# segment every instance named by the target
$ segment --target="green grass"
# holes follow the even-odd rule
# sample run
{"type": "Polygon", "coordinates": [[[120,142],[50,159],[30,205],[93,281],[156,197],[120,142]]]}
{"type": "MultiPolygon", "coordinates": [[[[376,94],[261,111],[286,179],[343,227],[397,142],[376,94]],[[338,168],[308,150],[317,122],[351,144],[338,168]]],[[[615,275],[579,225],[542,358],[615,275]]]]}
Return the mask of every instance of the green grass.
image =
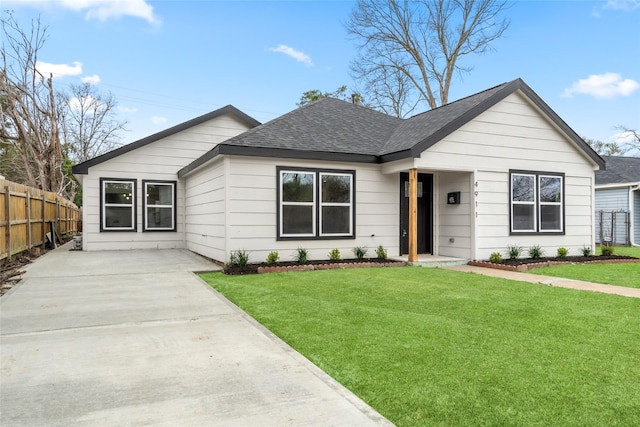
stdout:
{"type": "Polygon", "coordinates": [[[640,356],[639,299],[528,284],[436,269],[406,267],[401,268],[338,270],[241,276],[227,276],[217,273],[202,275],[206,281],[326,372],[399,426],[519,425],[524,426],[640,426],[640,356]]]}
{"type": "MultiPolygon", "coordinates": [[[[613,285],[640,288],[640,264],[568,264],[532,269],[527,271],[528,273],[573,279],[613,285]]],[[[638,257],[640,258],[640,247],[614,247],[614,254],[638,257]]],[[[599,246],[596,251],[598,255],[602,252],[599,246]]]]}

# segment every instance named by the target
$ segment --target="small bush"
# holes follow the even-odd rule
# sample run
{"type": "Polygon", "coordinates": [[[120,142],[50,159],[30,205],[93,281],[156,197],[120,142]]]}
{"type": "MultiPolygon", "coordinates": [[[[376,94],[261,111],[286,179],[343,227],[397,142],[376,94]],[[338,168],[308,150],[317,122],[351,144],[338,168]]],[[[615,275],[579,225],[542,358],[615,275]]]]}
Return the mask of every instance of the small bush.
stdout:
{"type": "Polygon", "coordinates": [[[541,258],[544,253],[544,252],[540,246],[541,245],[533,245],[535,246],[531,246],[528,250],[529,257],[533,259],[537,259],[541,258]]]}
{"type": "Polygon", "coordinates": [[[329,259],[333,261],[337,261],[341,259],[341,255],[339,249],[337,248],[333,248],[328,255],[329,259]]]}
{"type": "Polygon", "coordinates": [[[601,248],[601,255],[606,256],[610,256],[614,254],[614,249],[612,246],[608,245],[603,245],[601,248]]]}
{"type": "Polygon", "coordinates": [[[563,247],[561,247],[557,249],[557,257],[560,258],[566,258],[568,254],[568,249],[563,247]]]}
{"type": "Polygon", "coordinates": [[[354,249],[353,247],[353,252],[357,259],[361,260],[362,259],[366,256],[367,250],[366,248],[360,247],[355,247],[354,249]]]}
{"type": "Polygon", "coordinates": [[[298,248],[296,252],[296,261],[299,263],[304,264],[308,262],[308,256],[309,254],[307,249],[303,248],[298,248]]]}
{"type": "Polygon", "coordinates": [[[269,265],[273,265],[276,264],[279,260],[279,255],[278,251],[273,251],[269,253],[266,259],[266,263],[269,265]]]}
{"type": "Polygon", "coordinates": [[[489,261],[495,263],[499,263],[503,261],[502,255],[499,252],[495,252],[491,254],[489,258],[489,261]]]}
{"type": "Polygon", "coordinates": [[[521,255],[524,249],[520,246],[515,244],[513,245],[508,245],[507,248],[507,252],[509,259],[513,260],[518,259],[521,255]]]}
{"type": "Polygon", "coordinates": [[[593,256],[592,255],[592,248],[589,246],[584,245],[581,249],[582,256],[587,257],[593,256]]]}
{"type": "Polygon", "coordinates": [[[387,258],[387,252],[385,248],[381,245],[375,250],[378,259],[382,260],[386,260],[387,258]]]}
{"type": "Polygon", "coordinates": [[[233,266],[237,266],[242,268],[246,266],[248,263],[249,257],[248,253],[244,250],[237,250],[231,252],[229,265],[233,266]]]}

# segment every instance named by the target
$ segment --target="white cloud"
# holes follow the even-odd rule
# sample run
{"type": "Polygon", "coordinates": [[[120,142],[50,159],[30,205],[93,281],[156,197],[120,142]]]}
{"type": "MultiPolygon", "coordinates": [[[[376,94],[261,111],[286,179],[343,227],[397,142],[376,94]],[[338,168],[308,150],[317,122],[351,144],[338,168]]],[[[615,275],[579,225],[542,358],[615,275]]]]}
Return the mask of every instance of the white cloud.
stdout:
{"type": "Polygon", "coordinates": [[[311,58],[306,54],[302,52],[288,46],[281,44],[274,48],[270,48],[269,51],[275,52],[282,53],[296,60],[297,61],[302,63],[309,67],[313,65],[311,58]]]}
{"type": "Polygon", "coordinates": [[[83,107],[86,109],[93,109],[95,105],[96,107],[100,105],[98,100],[90,96],[82,98],[75,97],[69,100],[68,104],[69,108],[76,111],[80,111],[83,107]]]}
{"type": "Polygon", "coordinates": [[[123,16],[129,16],[139,18],[153,24],[158,24],[161,20],[153,13],[153,7],[144,0],[51,0],[47,1],[39,0],[9,0],[10,3],[30,4],[39,7],[60,7],[72,10],[76,12],[85,12],[85,19],[96,19],[102,21],[123,16]]]}
{"type": "Polygon", "coordinates": [[[612,98],[618,96],[628,96],[640,88],[640,83],[631,79],[624,79],[617,73],[608,72],[600,75],[591,75],[585,79],[580,79],[570,87],[565,89],[563,93],[563,97],[571,97],[575,94],[580,94],[589,95],[598,98],[612,98]]]}
{"type": "Polygon", "coordinates": [[[137,108],[133,107],[127,107],[119,106],[117,110],[123,113],[135,113],[139,110],[137,108]]]}
{"type": "Polygon", "coordinates": [[[594,6],[592,13],[596,18],[600,18],[603,10],[609,10],[625,12],[631,12],[635,10],[640,8],[640,0],[607,0],[603,6],[594,6]]]}
{"type": "Polygon", "coordinates": [[[629,144],[630,143],[635,142],[635,137],[632,131],[627,131],[625,132],[620,132],[615,134],[610,137],[611,140],[619,145],[629,144]]]}
{"type": "Polygon", "coordinates": [[[78,75],[82,73],[82,63],[75,61],[72,66],[67,64],[55,64],[39,61],[36,64],[36,69],[42,74],[46,77],[52,74],[54,78],[68,76],[73,76],[78,75]]]}
{"type": "Polygon", "coordinates": [[[166,123],[168,119],[166,117],[156,116],[152,116],[151,119],[152,123],[156,125],[160,125],[166,123]]]}
{"type": "Polygon", "coordinates": [[[100,79],[99,75],[95,74],[91,76],[86,76],[81,78],[81,80],[83,83],[87,83],[95,85],[99,83],[100,83],[101,79],[100,79]]]}

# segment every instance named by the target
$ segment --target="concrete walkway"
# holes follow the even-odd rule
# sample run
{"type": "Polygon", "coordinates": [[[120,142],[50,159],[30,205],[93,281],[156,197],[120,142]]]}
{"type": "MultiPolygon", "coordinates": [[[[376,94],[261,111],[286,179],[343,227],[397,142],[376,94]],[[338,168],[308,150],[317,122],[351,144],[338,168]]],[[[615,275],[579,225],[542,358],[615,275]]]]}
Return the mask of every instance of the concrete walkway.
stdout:
{"type": "Polygon", "coordinates": [[[391,424],[367,405],[214,291],[191,272],[219,269],[216,265],[188,251],[166,250],[109,252],[74,252],[67,245],[49,253],[29,265],[22,281],[0,300],[0,426],[149,426],[378,426],[391,424]]]}
{"type": "Polygon", "coordinates": [[[518,281],[566,288],[612,294],[629,297],[640,298],[640,289],[595,283],[549,276],[539,275],[529,273],[508,271],[482,267],[466,265],[446,267],[443,268],[457,271],[466,272],[488,276],[518,281]]]}

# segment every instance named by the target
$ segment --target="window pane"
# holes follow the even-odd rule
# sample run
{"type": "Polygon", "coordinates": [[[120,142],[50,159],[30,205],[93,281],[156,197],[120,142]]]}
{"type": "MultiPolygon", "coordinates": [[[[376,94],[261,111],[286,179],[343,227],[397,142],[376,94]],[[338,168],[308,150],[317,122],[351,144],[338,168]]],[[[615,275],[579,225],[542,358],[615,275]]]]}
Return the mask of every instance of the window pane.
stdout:
{"type": "Polygon", "coordinates": [[[310,173],[298,173],[288,172],[282,174],[282,180],[281,184],[282,188],[282,200],[285,202],[313,202],[314,198],[313,195],[313,188],[314,174],[310,173]]]}
{"type": "Polygon", "coordinates": [[[133,197],[132,194],[133,194],[132,183],[128,182],[105,182],[104,195],[106,204],[132,204],[133,197]]]}
{"type": "Polygon", "coordinates": [[[532,202],[535,200],[534,196],[535,192],[534,190],[535,178],[532,176],[520,175],[512,174],[512,201],[528,201],[532,202]]]}
{"type": "Polygon", "coordinates": [[[110,228],[132,228],[132,207],[116,207],[106,206],[105,209],[105,227],[110,228]]]}
{"type": "Polygon", "coordinates": [[[561,202],[561,178],[557,177],[540,177],[540,202],[561,202]]]}
{"type": "Polygon", "coordinates": [[[147,184],[146,189],[147,205],[173,205],[173,186],[166,184],[147,184]]]}
{"type": "Polygon", "coordinates": [[[288,205],[282,207],[282,228],[283,226],[282,234],[313,234],[313,206],[294,206],[288,205]]]}
{"type": "Polygon", "coordinates": [[[542,205],[540,208],[540,227],[541,231],[550,230],[556,231],[562,229],[561,220],[561,206],[557,205],[542,205]]]}
{"type": "Polygon", "coordinates": [[[512,217],[514,231],[531,231],[535,229],[534,222],[534,205],[513,205],[513,219],[512,217]]]}
{"type": "Polygon", "coordinates": [[[322,234],[350,234],[350,208],[347,206],[324,206],[322,209],[322,234]]]}
{"type": "Polygon", "coordinates": [[[351,176],[339,175],[321,175],[322,183],[322,202],[327,203],[350,203],[351,196],[350,192],[351,184],[351,176]]]}
{"type": "Polygon", "coordinates": [[[147,210],[147,228],[166,228],[173,229],[173,213],[171,208],[167,208],[149,207],[147,210]]]}

